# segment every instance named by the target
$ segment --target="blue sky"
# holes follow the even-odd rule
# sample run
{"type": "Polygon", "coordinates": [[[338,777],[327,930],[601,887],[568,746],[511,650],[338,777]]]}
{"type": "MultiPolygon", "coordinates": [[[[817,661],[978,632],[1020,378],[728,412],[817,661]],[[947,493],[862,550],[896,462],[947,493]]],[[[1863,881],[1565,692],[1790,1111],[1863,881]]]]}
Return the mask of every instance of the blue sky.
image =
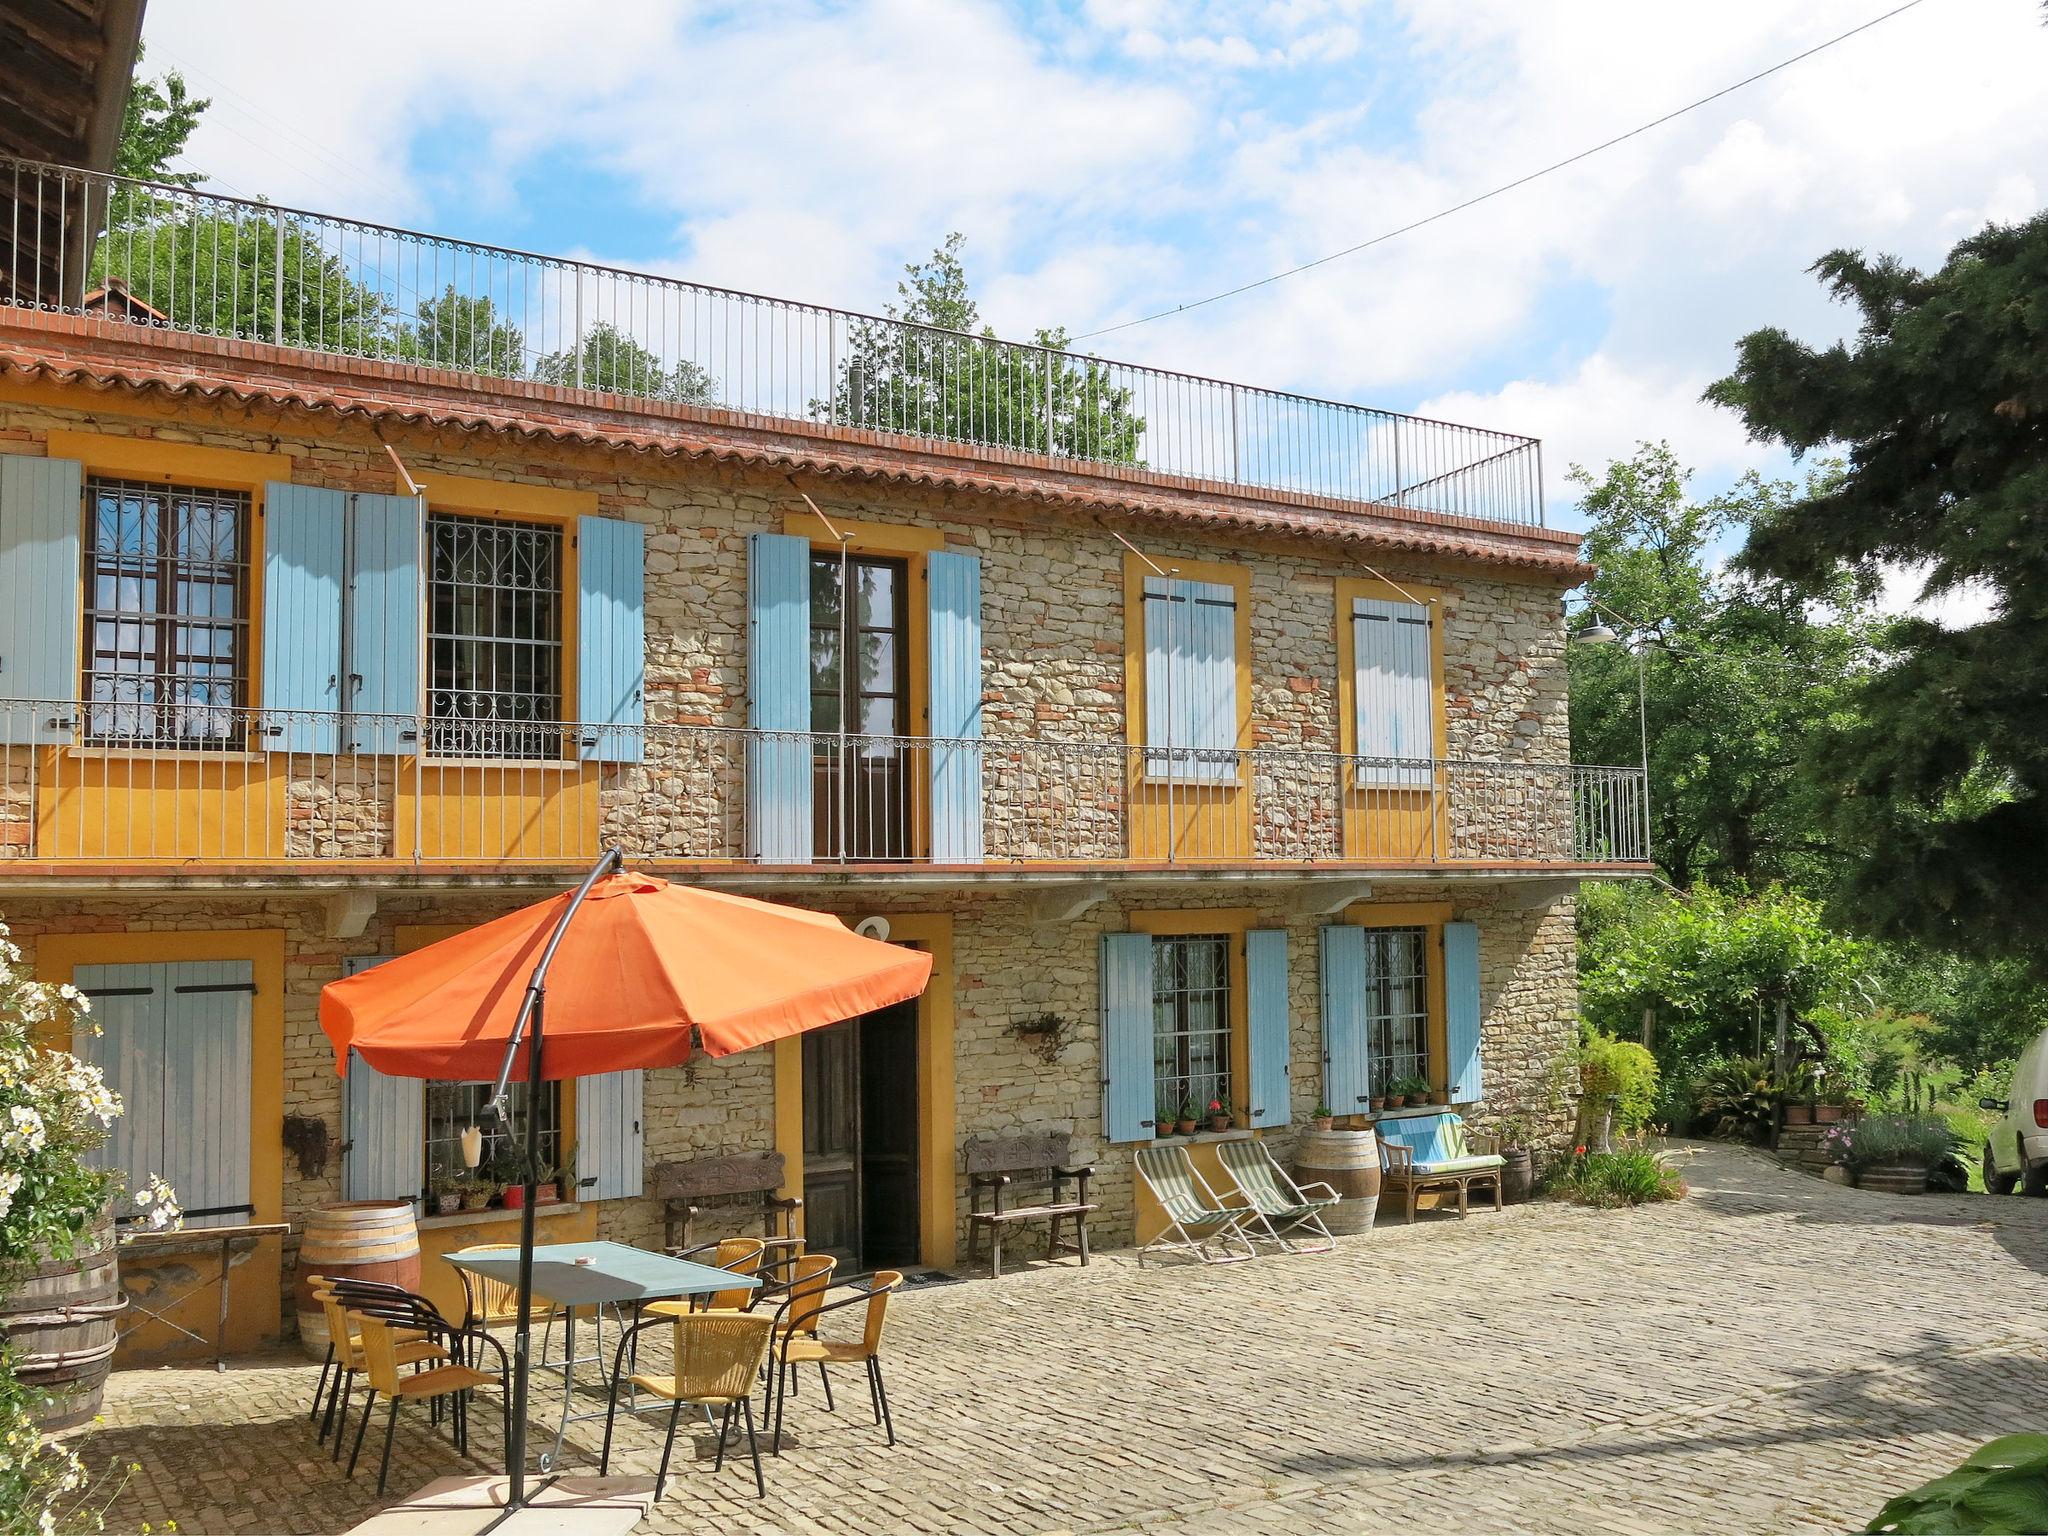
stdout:
{"type": "MultiPolygon", "coordinates": [[[[145,33],[152,68],[179,66],[216,104],[190,155],[225,188],[344,214],[635,266],[755,291],[871,310],[890,299],[901,267],[959,228],[986,317],[1007,335],[1061,322],[1077,334],[1208,293],[1358,241],[1638,124],[1878,14],[1887,0],[1648,4],[1601,0],[1263,0],[1076,0],[1041,6],[966,0],[770,0],[738,7],[617,0],[602,10],[533,3],[352,4],[339,49],[332,10],[233,0],[152,0],[145,33]]],[[[1554,520],[1574,525],[1562,469],[1665,436],[1711,488],[1750,467],[1786,468],[1697,396],[1729,363],[1737,336],[1767,322],[1826,338],[1844,325],[1803,271],[1825,249],[1855,245],[1928,263],[1985,220],[2023,218],[2048,201],[2048,34],[2034,0],[1928,0],[1829,52],[1566,172],[1388,244],[1237,299],[1089,342],[1108,355],[1543,436],[1554,520]]]]}

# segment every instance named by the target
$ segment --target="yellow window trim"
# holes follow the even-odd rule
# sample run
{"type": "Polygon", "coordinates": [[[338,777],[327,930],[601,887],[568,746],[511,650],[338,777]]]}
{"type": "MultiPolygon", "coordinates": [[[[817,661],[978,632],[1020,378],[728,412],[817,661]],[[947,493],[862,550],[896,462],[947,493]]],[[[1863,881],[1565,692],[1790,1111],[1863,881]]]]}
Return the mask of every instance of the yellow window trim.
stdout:
{"type": "MultiPolygon", "coordinates": [[[[431,510],[471,513],[486,513],[567,523],[580,516],[597,515],[598,501],[597,492],[512,481],[429,472],[415,475],[431,510]]],[[[401,482],[397,485],[398,494],[409,494],[409,488],[401,482]]]]}
{"type": "Polygon", "coordinates": [[[1426,930],[1429,1075],[1434,1089],[1447,1087],[1447,994],[1444,959],[1443,926],[1453,918],[1453,903],[1446,901],[1422,901],[1418,902],[1369,902],[1354,904],[1345,910],[1344,922],[1364,928],[1419,927],[1426,930]]]}
{"type": "MultiPolygon", "coordinates": [[[[892,941],[904,940],[933,955],[931,979],[917,1006],[920,1245],[922,1262],[943,1268],[955,1262],[957,1218],[955,1037],[953,919],[951,913],[889,914],[892,941]]],[[[774,1128],[776,1149],[783,1154],[786,1180],[780,1194],[801,1198],[803,1167],[803,1056],[801,1035],[774,1041],[774,1128]]]]}
{"type": "Polygon", "coordinates": [[[295,460],[289,452],[265,453],[70,430],[51,430],[45,439],[50,458],[78,460],[88,472],[157,481],[190,481],[224,488],[253,491],[259,498],[266,481],[292,481],[295,460]]]}
{"type": "Polygon", "coordinates": [[[1418,583],[1393,584],[1384,580],[1341,578],[1335,582],[1335,619],[1338,662],[1337,693],[1341,753],[1349,758],[1358,752],[1355,626],[1352,621],[1354,600],[1363,599],[1409,603],[1419,600],[1429,610],[1431,683],[1433,698],[1433,754],[1440,760],[1448,757],[1448,746],[1442,589],[1418,583]]]}
{"type": "MultiPolygon", "coordinates": [[[[477,924],[399,924],[393,928],[393,953],[404,955],[468,931],[477,924]]],[[[562,1080],[560,1086],[561,1147],[574,1149],[575,1144],[576,1085],[574,1080],[562,1080]]],[[[565,1199],[578,1198],[572,1193],[566,1193],[565,1199]]],[[[420,1132],[424,1139],[424,1122],[420,1132]]]]}
{"type": "MultiPolygon", "coordinates": [[[[1249,1085],[1248,969],[1245,934],[1256,925],[1256,912],[1246,908],[1217,908],[1213,909],[1140,911],[1127,914],[1128,930],[1156,937],[1213,934],[1226,935],[1229,972],[1229,1061],[1233,1095],[1241,1101],[1249,1085]]],[[[1234,1110],[1242,1114],[1242,1104],[1234,1104],[1234,1110]]]]}
{"type": "MultiPolygon", "coordinates": [[[[275,928],[212,931],[146,932],[106,932],[42,935],[36,942],[37,977],[52,984],[72,982],[77,965],[242,960],[250,962],[256,991],[252,1001],[250,1188],[255,1223],[280,1221],[283,1197],[283,1146],[274,1131],[284,1115],[284,932],[275,928]]],[[[52,1048],[69,1050],[69,1033],[49,1037],[52,1048]]]]}
{"type": "MultiPolygon", "coordinates": [[[[1234,638],[1237,716],[1236,747],[1241,751],[1252,747],[1251,574],[1248,566],[1176,559],[1158,561],[1171,578],[1230,586],[1234,594],[1234,638]]],[[[1127,741],[1133,745],[1151,745],[1146,736],[1144,582],[1159,573],[1144,558],[1126,552],[1123,570],[1123,591],[1125,622],[1125,680],[1127,741]]]]}
{"type": "MultiPolygon", "coordinates": [[[[847,545],[850,552],[858,554],[923,554],[946,549],[947,540],[943,531],[918,526],[851,521],[828,514],[834,527],[847,536],[847,545]]],[[[816,515],[807,511],[785,513],[782,532],[787,535],[806,539],[816,547],[836,550],[838,543],[827,531],[816,515]]]]}

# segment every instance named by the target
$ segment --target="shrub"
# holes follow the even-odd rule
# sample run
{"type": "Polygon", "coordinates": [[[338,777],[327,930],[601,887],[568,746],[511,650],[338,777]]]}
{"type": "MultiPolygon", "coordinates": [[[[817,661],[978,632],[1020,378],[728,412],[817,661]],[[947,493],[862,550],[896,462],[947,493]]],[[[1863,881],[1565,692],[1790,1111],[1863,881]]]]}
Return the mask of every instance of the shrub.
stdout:
{"type": "Polygon", "coordinates": [[[1958,1469],[1888,1502],[1867,1525],[1866,1532],[1918,1536],[1929,1533],[2048,1531],[2048,1435],[2019,1434],[1998,1438],[1977,1449],[1958,1469]]]}
{"type": "Polygon", "coordinates": [[[1676,1172],[1659,1154],[1640,1147],[1626,1147],[1617,1151],[1589,1153],[1581,1147],[1552,1175],[1547,1187],[1551,1193],[1579,1203],[1603,1207],[1630,1206],[1680,1198],[1687,1190],[1676,1172]]]}
{"type": "Polygon", "coordinates": [[[1713,1135],[1755,1143],[1766,1141],[1772,1131],[1782,1094],[1773,1077],[1769,1063],[1761,1058],[1736,1058],[1713,1063],[1696,1080],[1699,1114],[1713,1135]]]}
{"type": "Polygon", "coordinates": [[[1889,1163],[1913,1163],[1933,1168],[1957,1154],[1958,1138],[1946,1120],[1936,1115],[1870,1115],[1839,1137],[1839,1160],[1858,1170],[1889,1163]]]}
{"type": "Polygon", "coordinates": [[[1583,1034],[1578,1057],[1582,1087],[1589,1094],[1614,1096],[1616,1129],[1624,1133],[1638,1132],[1648,1123],[1657,1100],[1658,1066],[1649,1049],[1588,1028],[1583,1034]]]}

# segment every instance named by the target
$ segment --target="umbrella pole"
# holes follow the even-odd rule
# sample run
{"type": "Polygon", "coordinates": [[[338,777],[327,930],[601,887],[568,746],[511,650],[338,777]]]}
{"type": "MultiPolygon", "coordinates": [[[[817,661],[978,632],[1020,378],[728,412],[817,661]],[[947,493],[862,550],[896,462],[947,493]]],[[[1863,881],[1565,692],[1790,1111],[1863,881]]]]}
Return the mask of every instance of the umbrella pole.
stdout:
{"type": "Polygon", "coordinates": [[[513,1357],[513,1397],[508,1445],[509,1509],[519,1509],[524,1503],[528,1389],[530,1368],[532,1281],[536,1235],[538,1111],[542,1086],[542,1057],[545,990],[537,987],[532,999],[528,1082],[529,1092],[525,1133],[525,1180],[522,1206],[518,1284],[518,1308],[513,1357]]]}

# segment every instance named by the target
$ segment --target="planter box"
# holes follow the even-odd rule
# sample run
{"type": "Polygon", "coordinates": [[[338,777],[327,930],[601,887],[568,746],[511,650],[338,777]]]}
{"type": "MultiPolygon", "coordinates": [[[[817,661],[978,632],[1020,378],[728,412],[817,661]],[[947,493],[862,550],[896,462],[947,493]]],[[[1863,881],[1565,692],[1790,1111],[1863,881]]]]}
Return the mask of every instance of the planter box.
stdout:
{"type": "Polygon", "coordinates": [[[1813,1106],[1802,1104],[1789,1104],[1784,1107],[1783,1121],[1786,1126],[1806,1126],[1814,1123],[1815,1110],[1813,1106]]]}
{"type": "Polygon", "coordinates": [[[1917,1195],[1926,1193],[1928,1185],[1928,1170],[1924,1165],[1910,1164],[1881,1164],[1863,1170],[1858,1179],[1858,1187],[1866,1190],[1905,1195],[1917,1195]]]}

